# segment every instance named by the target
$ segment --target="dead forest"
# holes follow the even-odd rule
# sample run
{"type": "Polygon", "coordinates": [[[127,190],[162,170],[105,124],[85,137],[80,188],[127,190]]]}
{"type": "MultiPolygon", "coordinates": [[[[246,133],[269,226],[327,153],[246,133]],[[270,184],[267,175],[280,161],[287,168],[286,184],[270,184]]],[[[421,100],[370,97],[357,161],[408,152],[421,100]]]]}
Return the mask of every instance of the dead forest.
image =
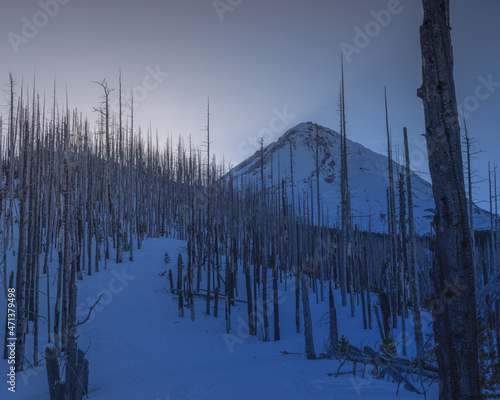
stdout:
{"type": "MultiPolygon", "coordinates": [[[[295,330],[304,334],[306,358],[337,358],[375,365],[397,382],[402,373],[419,375],[427,379],[450,381],[449,393],[454,393],[453,378],[443,374],[441,366],[451,363],[447,357],[457,348],[436,351],[438,340],[427,327],[434,321],[442,321],[441,336],[459,327],[446,327],[445,315],[477,342],[475,361],[468,365],[472,371],[477,366],[483,389],[492,393],[500,380],[500,303],[497,294],[500,252],[496,168],[489,175],[491,230],[474,232],[472,214],[474,163],[470,134],[465,130],[463,152],[457,159],[465,224],[471,227],[460,232],[471,246],[463,252],[469,259],[469,275],[473,277],[473,294],[463,285],[466,275],[443,274],[436,264],[452,261],[438,252],[443,243],[443,218],[429,220],[429,233],[419,236],[415,230],[408,130],[390,134],[390,110],[385,96],[387,156],[387,232],[379,233],[360,229],[353,218],[350,203],[346,90],[342,65],[339,95],[339,132],[343,140],[337,174],[342,217],[340,226],[331,226],[319,191],[320,167],[316,162],[316,177],[308,192],[296,191],[292,150],[288,170],[265,173],[263,140],[260,144],[261,175],[255,180],[233,178],[230,166],[216,159],[209,146],[216,136],[211,130],[208,104],[205,146],[197,147],[184,138],[171,138],[161,144],[157,132],[139,127],[134,120],[134,104],[123,101],[121,74],[117,80],[88,83],[96,88],[96,106],[93,115],[85,116],[57,97],[56,87],[51,95],[39,92],[34,81],[28,83],[10,75],[7,88],[8,112],[0,121],[0,237],[3,292],[7,296],[9,288],[16,288],[17,306],[15,371],[46,363],[52,399],[81,399],[87,390],[89,364],[77,345],[78,327],[86,322],[76,318],[78,281],[89,279],[112,263],[134,260],[134,253],[147,238],[162,237],[187,241],[187,256],[177,258],[171,281],[172,291],[179,296],[179,314],[193,319],[202,314],[224,319],[227,334],[232,331],[231,309],[239,299],[246,302],[249,334],[258,336],[263,342],[280,340],[280,310],[278,284],[284,284],[295,300],[295,330]],[[374,354],[346,343],[345,338],[339,338],[337,308],[349,306],[351,317],[362,317],[364,330],[378,330],[381,344],[374,354]],[[328,302],[329,339],[325,349],[313,348],[310,302],[328,302]],[[455,305],[463,301],[474,308],[466,321],[457,321],[455,305]],[[401,165],[394,161],[394,138],[404,143],[401,165]],[[26,357],[25,335],[34,335],[33,359],[26,357]],[[15,274],[8,275],[7,254],[16,254],[15,274]],[[39,328],[39,318],[47,319],[49,329],[43,333],[39,328]],[[59,372],[60,359],[68,366],[63,380],[59,372]],[[341,291],[342,304],[335,304],[333,292],[341,291]],[[54,294],[49,277],[55,275],[57,290],[54,294]],[[245,293],[239,292],[238,279],[244,279],[245,293]],[[418,353],[409,355],[407,348],[414,343],[418,353]],[[394,328],[402,328],[403,336],[395,337],[394,328]],[[223,316],[217,315],[221,303],[226,311],[223,316]],[[394,370],[385,369],[385,362],[392,362],[394,370]],[[46,315],[39,313],[43,301],[46,315]],[[53,261],[58,270],[50,271],[53,261]]],[[[7,359],[7,327],[4,353],[7,359]]],[[[442,216],[444,207],[433,211],[442,216]]]]}

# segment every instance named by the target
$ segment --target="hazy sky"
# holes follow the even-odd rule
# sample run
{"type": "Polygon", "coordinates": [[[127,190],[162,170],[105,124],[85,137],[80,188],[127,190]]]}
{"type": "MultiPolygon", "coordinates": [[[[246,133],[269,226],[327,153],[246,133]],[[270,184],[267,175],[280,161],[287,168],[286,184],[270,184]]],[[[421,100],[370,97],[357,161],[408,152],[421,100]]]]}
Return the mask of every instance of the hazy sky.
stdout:
{"type": "MultiPolygon", "coordinates": [[[[56,78],[60,103],[68,89],[70,106],[79,108],[95,123],[97,114],[91,112],[101,96],[100,87],[91,82],[107,78],[111,87],[117,87],[118,69],[122,68],[124,92],[135,92],[137,121],[145,128],[150,123],[163,140],[169,135],[192,136],[194,144],[201,144],[205,135],[207,97],[210,95],[212,147],[217,156],[236,165],[256,150],[258,137],[263,136],[269,144],[287,129],[303,121],[313,121],[337,130],[338,124],[337,111],[341,47],[345,49],[345,64],[348,134],[350,138],[378,152],[386,152],[383,99],[384,85],[388,90],[391,126],[395,142],[402,143],[402,127],[408,126],[414,167],[422,172],[427,169],[422,150],[426,147],[422,137],[424,122],[422,103],[415,94],[422,81],[418,29],[422,19],[422,5],[420,0],[280,0],[45,0],[4,0],[0,21],[0,83],[7,87],[9,70],[30,84],[36,71],[38,89],[50,95],[56,78]]],[[[453,38],[455,53],[455,74],[459,104],[466,104],[468,130],[477,140],[477,148],[486,151],[473,162],[482,177],[487,179],[487,160],[500,164],[500,54],[498,50],[500,3],[496,0],[452,1],[453,38]]],[[[477,196],[485,200],[487,194],[484,182],[477,196]]]]}

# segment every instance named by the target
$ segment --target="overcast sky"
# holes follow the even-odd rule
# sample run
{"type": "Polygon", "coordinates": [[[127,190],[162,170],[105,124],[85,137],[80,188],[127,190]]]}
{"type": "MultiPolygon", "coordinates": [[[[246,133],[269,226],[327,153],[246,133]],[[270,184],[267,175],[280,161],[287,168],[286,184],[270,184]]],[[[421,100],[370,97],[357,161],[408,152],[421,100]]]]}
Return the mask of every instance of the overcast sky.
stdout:
{"type": "MultiPolygon", "coordinates": [[[[223,158],[235,165],[254,152],[260,135],[269,143],[275,140],[287,129],[303,121],[312,121],[336,129],[340,72],[340,54],[344,48],[348,131],[348,137],[380,153],[386,152],[383,94],[387,85],[391,128],[396,143],[402,143],[402,127],[408,126],[414,169],[424,172],[427,168],[422,151],[425,147],[422,137],[424,122],[422,103],[415,94],[422,81],[418,29],[422,19],[422,6],[419,0],[216,0],[48,0],[44,1],[6,0],[0,18],[0,83],[7,87],[9,70],[29,83],[36,71],[38,89],[50,95],[56,78],[59,99],[62,104],[67,86],[70,107],[78,107],[94,123],[98,116],[90,111],[99,101],[101,90],[93,81],[107,79],[111,87],[117,87],[118,70],[122,70],[124,92],[135,92],[137,121],[145,128],[149,125],[158,130],[160,138],[191,135],[195,144],[203,143],[207,101],[210,95],[212,147],[219,160],[223,158]]],[[[456,84],[459,104],[466,104],[468,130],[477,140],[477,148],[485,151],[474,163],[482,178],[487,178],[487,160],[500,164],[500,78],[500,53],[498,49],[500,4],[497,0],[451,1],[456,84]]],[[[487,199],[486,185],[482,184],[477,197],[487,199]]]]}

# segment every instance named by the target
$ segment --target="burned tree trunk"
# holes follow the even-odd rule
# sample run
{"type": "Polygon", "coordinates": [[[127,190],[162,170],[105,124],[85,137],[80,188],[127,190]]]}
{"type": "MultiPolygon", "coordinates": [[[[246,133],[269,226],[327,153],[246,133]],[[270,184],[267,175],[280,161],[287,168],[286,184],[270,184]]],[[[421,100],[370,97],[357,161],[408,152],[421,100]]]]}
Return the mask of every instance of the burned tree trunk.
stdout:
{"type": "Polygon", "coordinates": [[[27,121],[24,125],[24,139],[23,144],[26,146],[23,152],[23,156],[20,199],[19,214],[19,240],[16,283],[17,309],[16,336],[17,338],[17,346],[15,356],[15,366],[16,372],[23,371],[23,365],[25,357],[25,337],[28,323],[25,306],[26,286],[27,240],[27,228],[29,215],[28,202],[30,176],[29,137],[29,127],[27,121]]]}
{"type": "Polygon", "coordinates": [[[188,227],[188,245],[187,268],[187,303],[190,310],[190,315],[193,322],[195,320],[194,299],[193,286],[194,272],[193,274],[192,260],[193,232],[192,223],[188,227]]]}
{"type": "Polygon", "coordinates": [[[407,129],[405,126],[404,131],[404,140],[406,167],[406,180],[408,200],[408,229],[409,233],[408,260],[409,275],[410,297],[413,308],[413,318],[415,337],[417,352],[421,353],[424,344],[423,337],[423,333],[420,309],[420,301],[418,276],[416,268],[415,239],[415,227],[413,213],[413,199],[411,178],[410,159],[407,129]]]}
{"type": "MultiPolygon", "coordinates": [[[[179,317],[184,317],[183,300],[182,279],[182,275],[183,263],[182,256],[180,253],[178,256],[178,266],[177,285],[177,289],[179,297],[178,307],[179,309],[179,317]]],[[[209,292],[208,295],[210,295],[209,292]]]]}
{"type": "Polygon", "coordinates": [[[301,273],[302,295],[303,308],[304,320],[305,344],[306,355],[307,359],[316,359],[316,356],[314,348],[313,337],[312,319],[311,314],[309,300],[309,287],[307,283],[307,278],[305,273],[301,273]]]}
{"type": "Polygon", "coordinates": [[[453,57],[450,30],[450,0],[423,0],[424,18],[420,33],[423,68],[423,85],[418,91],[418,95],[423,101],[426,125],[426,137],[433,192],[436,208],[434,220],[436,235],[436,251],[434,263],[437,289],[445,299],[441,312],[437,315],[434,327],[437,342],[441,400],[481,399],[478,363],[476,304],[470,230],[467,209],[460,138],[460,130],[453,73],[453,57]]]}
{"type": "Polygon", "coordinates": [[[64,400],[64,384],[61,380],[57,355],[58,351],[55,347],[47,346],[45,349],[45,354],[47,375],[49,387],[50,399],[53,400],[64,400]]]}
{"type": "Polygon", "coordinates": [[[256,335],[256,330],[254,325],[253,312],[253,305],[252,292],[250,272],[249,261],[248,259],[249,255],[249,242],[247,225],[245,223],[244,228],[243,265],[243,269],[245,274],[245,278],[247,299],[247,303],[248,325],[249,335],[256,335]]]}

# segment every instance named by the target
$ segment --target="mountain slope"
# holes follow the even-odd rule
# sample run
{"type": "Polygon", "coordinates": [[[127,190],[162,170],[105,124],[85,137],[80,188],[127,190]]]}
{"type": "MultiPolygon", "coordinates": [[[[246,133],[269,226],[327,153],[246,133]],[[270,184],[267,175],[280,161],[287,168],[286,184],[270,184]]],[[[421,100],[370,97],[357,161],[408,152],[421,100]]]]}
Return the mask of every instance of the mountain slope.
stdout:
{"type": "MultiPolygon", "coordinates": [[[[329,214],[329,224],[332,226],[340,224],[340,134],[327,128],[309,122],[300,124],[289,130],[275,142],[264,148],[264,173],[267,185],[277,186],[281,179],[286,179],[289,193],[291,193],[290,164],[290,146],[292,150],[295,194],[302,199],[310,199],[312,187],[314,200],[316,203],[316,149],[318,141],[318,148],[320,171],[320,194],[324,209],[329,214]]],[[[360,229],[368,230],[370,224],[374,232],[387,232],[387,210],[388,160],[386,156],[374,152],[358,143],[347,140],[349,185],[350,189],[353,221],[360,229]]],[[[434,204],[431,184],[413,172],[412,182],[415,222],[417,233],[422,234],[429,232],[434,204]]],[[[233,177],[240,181],[248,178],[254,181],[260,181],[261,165],[260,150],[232,170],[233,177]]],[[[489,213],[475,206],[474,219],[476,229],[487,229],[489,225],[489,213]]],[[[394,167],[395,182],[397,182],[397,171],[402,168],[395,162],[394,167]]]]}

